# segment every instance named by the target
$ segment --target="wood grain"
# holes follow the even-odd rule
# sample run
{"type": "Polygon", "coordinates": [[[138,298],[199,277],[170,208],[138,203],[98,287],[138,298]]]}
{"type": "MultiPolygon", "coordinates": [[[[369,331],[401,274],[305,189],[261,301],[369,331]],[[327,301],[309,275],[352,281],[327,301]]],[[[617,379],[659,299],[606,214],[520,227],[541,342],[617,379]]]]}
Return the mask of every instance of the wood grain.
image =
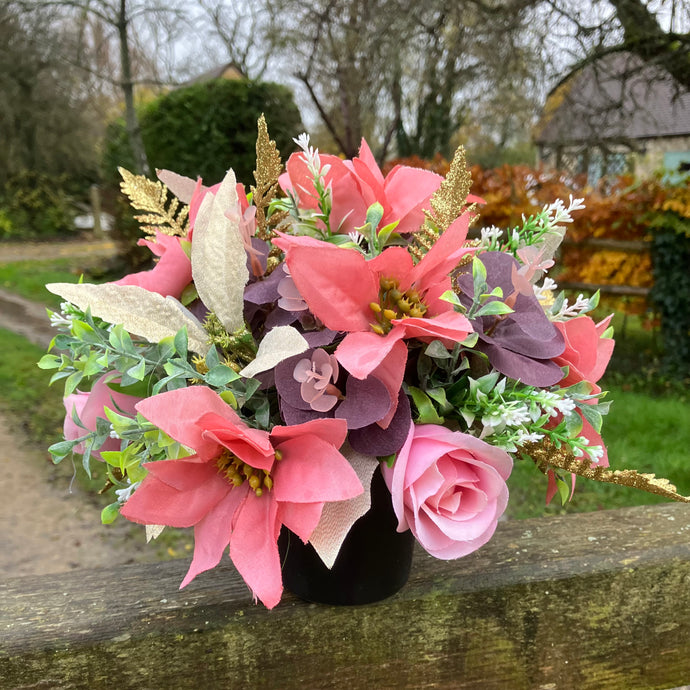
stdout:
{"type": "Polygon", "coordinates": [[[0,585],[0,687],[5,688],[325,688],[461,688],[667,689],[690,683],[690,506],[676,504],[502,523],[491,543],[463,560],[444,562],[416,552],[410,583],[397,595],[381,603],[353,608],[310,605],[287,594],[272,612],[254,604],[245,585],[230,565],[201,575],[183,591],[177,590],[188,564],[178,561],[10,580],[0,585]]]}

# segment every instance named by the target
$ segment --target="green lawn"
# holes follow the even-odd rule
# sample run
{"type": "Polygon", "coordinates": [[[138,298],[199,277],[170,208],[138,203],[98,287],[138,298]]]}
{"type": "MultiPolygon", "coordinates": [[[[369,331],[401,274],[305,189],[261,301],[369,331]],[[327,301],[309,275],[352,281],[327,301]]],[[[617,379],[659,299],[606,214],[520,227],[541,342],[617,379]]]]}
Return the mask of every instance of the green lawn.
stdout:
{"type": "Polygon", "coordinates": [[[45,283],[58,282],[77,282],[82,275],[87,282],[99,282],[103,272],[99,259],[84,259],[87,263],[80,264],[78,259],[61,258],[48,261],[25,261],[0,264],[0,287],[29,299],[44,303],[48,306],[57,307],[62,300],[45,289],[45,283]]]}
{"type": "MultiPolygon", "coordinates": [[[[690,402],[678,400],[672,396],[651,397],[642,393],[611,388],[610,398],[613,402],[610,413],[604,418],[603,437],[607,447],[611,469],[631,469],[668,478],[683,495],[690,495],[690,402]]],[[[508,483],[511,493],[508,515],[514,518],[522,518],[648,504],[663,502],[665,499],[631,488],[600,483],[578,478],[572,502],[562,506],[557,496],[549,506],[545,506],[546,478],[539,473],[531,462],[517,461],[508,483]]]]}

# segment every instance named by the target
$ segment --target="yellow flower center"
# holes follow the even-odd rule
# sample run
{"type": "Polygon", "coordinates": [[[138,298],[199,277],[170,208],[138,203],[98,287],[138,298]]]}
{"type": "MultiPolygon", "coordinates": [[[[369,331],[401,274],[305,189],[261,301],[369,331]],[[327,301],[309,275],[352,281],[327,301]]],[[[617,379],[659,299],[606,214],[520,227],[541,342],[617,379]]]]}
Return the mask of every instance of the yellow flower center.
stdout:
{"type": "Polygon", "coordinates": [[[424,316],[428,307],[422,302],[419,293],[413,287],[404,292],[399,289],[399,281],[393,278],[380,277],[380,282],[378,302],[371,302],[369,306],[374,314],[376,321],[371,324],[372,331],[380,335],[386,335],[392,328],[391,320],[411,317],[420,318],[424,316]]]}
{"type": "MultiPolygon", "coordinates": [[[[239,487],[246,481],[257,496],[261,496],[264,490],[270,491],[273,486],[273,480],[268,470],[263,470],[254,468],[236,456],[228,450],[224,450],[216,461],[219,472],[234,486],[239,487]]],[[[276,460],[280,459],[278,450],[276,452],[276,460]]]]}

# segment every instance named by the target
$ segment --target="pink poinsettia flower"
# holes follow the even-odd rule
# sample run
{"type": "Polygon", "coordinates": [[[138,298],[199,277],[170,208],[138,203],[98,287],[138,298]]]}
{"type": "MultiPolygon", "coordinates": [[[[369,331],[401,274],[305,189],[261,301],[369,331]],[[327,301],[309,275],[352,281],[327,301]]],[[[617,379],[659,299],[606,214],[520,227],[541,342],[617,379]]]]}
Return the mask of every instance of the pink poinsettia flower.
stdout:
{"type": "Polygon", "coordinates": [[[592,385],[593,392],[597,393],[601,392],[601,388],[595,385],[603,375],[610,359],[614,348],[614,339],[602,337],[610,323],[612,315],[597,324],[588,316],[583,315],[563,322],[555,322],[554,326],[562,333],[565,341],[565,351],[553,360],[561,367],[568,366],[568,373],[559,384],[563,388],[585,380],[592,385]]]}
{"type": "MultiPolygon", "coordinates": [[[[73,441],[96,429],[98,418],[107,419],[104,409],[106,407],[120,414],[127,415],[134,417],[136,404],[143,398],[114,391],[108,384],[119,380],[117,372],[109,372],[95,381],[90,392],[76,391],[63,399],[66,412],[63,429],[65,440],[73,441]],[[72,417],[74,412],[83,426],[77,425],[72,417]]],[[[114,438],[107,438],[98,451],[93,452],[94,457],[101,459],[100,451],[116,451],[120,449],[121,440],[114,438]]],[[[85,449],[83,441],[74,447],[73,451],[82,455],[85,449]]]]}
{"type": "Polygon", "coordinates": [[[344,420],[322,419],[287,427],[275,426],[271,432],[249,428],[220,396],[206,387],[189,387],[154,396],[139,403],[136,410],[195,454],[181,459],[146,463],[148,475],[120,511],[125,518],[140,523],[194,528],[195,546],[193,561],[180,587],[186,586],[198,574],[216,566],[229,544],[230,559],[254,594],[270,609],[282,598],[282,580],[277,541],[282,524],[306,542],[320,519],[324,503],[349,499],[363,492],[362,485],[349,463],[337,450],[345,440],[347,429],[344,420]]]}
{"type": "Polygon", "coordinates": [[[296,287],[312,313],[329,329],[348,333],[334,352],[340,364],[356,378],[364,379],[385,361],[390,360],[384,380],[391,390],[399,390],[406,361],[403,339],[415,338],[427,342],[437,339],[449,347],[464,340],[473,329],[466,317],[455,311],[450,303],[440,299],[441,295],[451,288],[450,274],[462,257],[474,250],[463,246],[470,217],[464,214],[446,230],[416,266],[409,252],[404,247],[390,247],[369,261],[358,250],[341,248],[304,237],[281,236],[273,241],[286,253],[286,261],[296,287]]]}
{"type": "Polygon", "coordinates": [[[134,285],[159,294],[165,297],[170,296],[179,299],[185,287],[192,282],[191,260],[181,244],[187,240],[156,231],[156,241],[142,239],[138,241],[139,245],[148,247],[155,256],[159,257],[155,267],[151,270],[130,274],[115,282],[116,285],[134,285]]]}
{"type": "MultiPolygon", "coordinates": [[[[438,188],[443,178],[431,171],[399,165],[394,167],[384,178],[366,141],[362,139],[359,155],[351,160],[343,160],[333,155],[320,155],[322,166],[330,166],[324,178],[324,184],[332,188],[332,207],[330,217],[331,231],[346,234],[365,224],[367,210],[375,201],[383,205],[384,213],[381,223],[382,227],[394,221],[399,221],[396,232],[406,233],[418,230],[424,219],[423,209],[428,206],[429,199],[438,188]]],[[[285,191],[289,190],[297,197],[300,208],[312,209],[317,207],[317,195],[314,187],[313,178],[303,153],[298,152],[291,155],[286,166],[287,172],[280,177],[279,182],[285,191]]]]}

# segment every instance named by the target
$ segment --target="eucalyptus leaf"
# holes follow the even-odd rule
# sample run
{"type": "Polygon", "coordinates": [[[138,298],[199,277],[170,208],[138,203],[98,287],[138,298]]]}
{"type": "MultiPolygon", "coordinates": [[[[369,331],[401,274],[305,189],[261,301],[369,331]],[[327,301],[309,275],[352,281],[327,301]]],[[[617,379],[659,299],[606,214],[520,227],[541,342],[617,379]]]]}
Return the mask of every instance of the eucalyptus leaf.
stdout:
{"type": "Polygon", "coordinates": [[[231,381],[238,379],[239,375],[231,368],[223,364],[218,364],[210,370],[204,377],[205,382],[211,386],[216,387],[220,387],[224,386],[231,381]]]}
{"type": "Polygon", "coordinates": [[[175,333],[174,338],[174,343],[175,349],[178,355],[182,358],[186,358],[188,354],[189,344],[188,338],[188,334],[187,329],[183,328],[175,333]]]}
{"type": "Polygon", "coordinates": [[[424,352],[427,355],[436,359],[449,359],[453,357],[453,353],[449,352],[445,345],[441,341],[437,340],[433,340],[427,347],[424,352]]]}
{"type": "Polygon", "coordinates": [[[231,391],[227,390],[223,391],[219,394],[222,399],[232,407],[237,410],[238,404],[235,394],[231,391]]]}
{"type": "Polygon", "coordinates": [[[41,369],[48,370],[58,368],[61,362],[61,358],[55,355],[46,354],[38,361],[37,366],[41,369]]]}
{"type": "Polygon", "coordinates": [[[138,381],[143,381],[146,374],[146,363],[143,356],[136,365],[128,369],[125,373],[127,376],[138,381]]]}
{"type": "Polygon", "coordinates": [[[582,431],[583,424],[581,416],[575,412],[563,416],[566,427],[566,431],[569,438],[574,438],[580,435],[582,431]]]}
{"type": "Polygon", "coordinates": [[[578,406],[578,408],[582,416],[594,429],[597,433],[601,432],[603,421],[602,415],[596,406],[585,405],[578,406]]]}
{"type": "Polygon", "coordinates": [[[77,441],[62,441],[51,445],[48,450],[52,457],[52,463],[57,464],[73,451],[74,446],[79,442],[77,441]]]}
{"type": "Polygon", "coordinates": [[[476,317],[485,316],[498,316],[513,313],[514,310],[507,305],[499,301],[495,300],[483,305],[475,314],[476,317]]]}
{"type": "Polygon", "coordinates": [[[76,371],[69,375],[65,384],[65,397],[73,393],[83,378],[83,372],[79,371],[76,371]]]}
{"type": "Polygon", "coordinates": [[[397,227],[399,223],[399,219],[393,222],[388,224],[381,229],[378,233],[378,239],[380,247],[385,247],[390,241],[394,241],[396,238],[400,238],[400,235],[394,235],[394,231],[397,227]]]}
{"type": "Polygon", "coordinates": [[[557,476],[556,479],[557,487],[559,495],[562,505],[564,505],[568,502],[570,495],[571,491],[566,482],[561,478],[557,476]]]}

